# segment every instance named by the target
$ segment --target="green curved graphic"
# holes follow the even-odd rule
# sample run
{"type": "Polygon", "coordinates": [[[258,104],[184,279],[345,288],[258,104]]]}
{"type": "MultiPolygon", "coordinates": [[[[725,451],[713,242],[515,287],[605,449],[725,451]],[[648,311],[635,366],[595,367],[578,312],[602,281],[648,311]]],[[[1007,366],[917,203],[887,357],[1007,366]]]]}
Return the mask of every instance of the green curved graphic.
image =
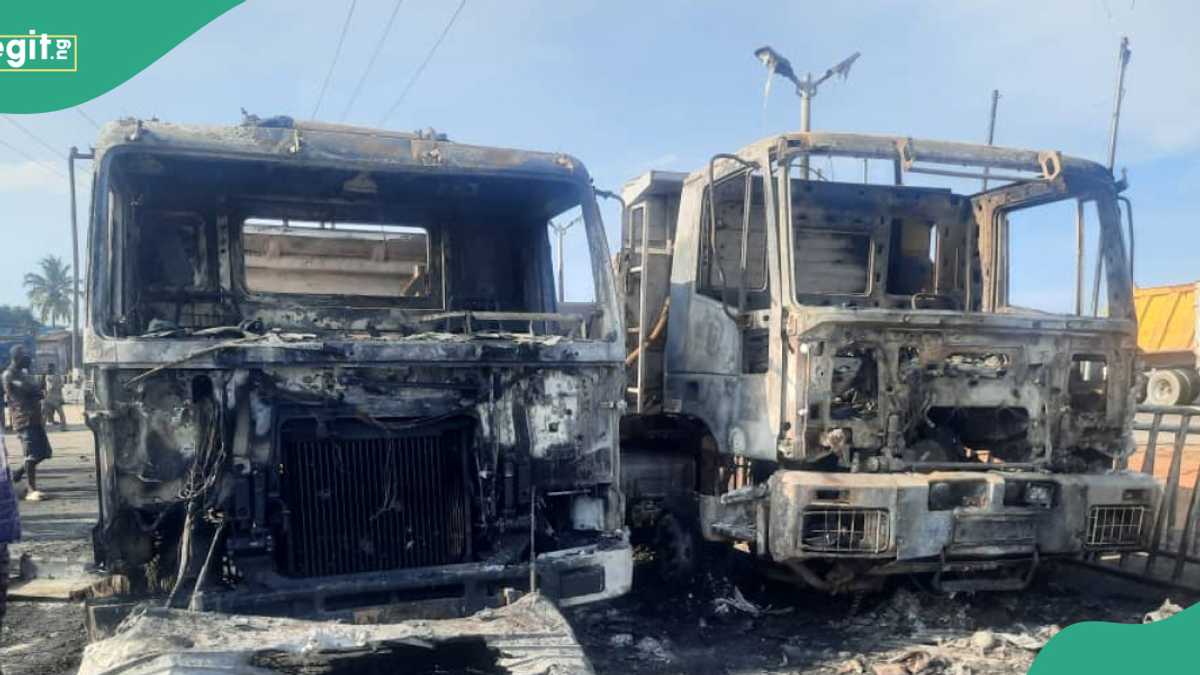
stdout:
{"type": "Polygon", "coordinates": [[[1085,622],[1069,626],[1051,639],[1036,658],[1029,671],[1029,675],[1065,675],[1077,673],[1092,675],[1130,675],[1136,673],[1175,673],[1198,672],[1200,662],[1193,651],[1196,638],[1200,633],[1200,603],[1165,620],[1143,625],[1100,622],[1085,622]]]}
{"type": "Polygon", "coordinates": [[[109,91],[130,79],[201,28],[243,0],[198,0],[176,1],[132,0],[126,1],[64,0],[37,2],[11,0],[0,14],[0,113],[36,113],[53,111],[80,104],[109,91]]]}

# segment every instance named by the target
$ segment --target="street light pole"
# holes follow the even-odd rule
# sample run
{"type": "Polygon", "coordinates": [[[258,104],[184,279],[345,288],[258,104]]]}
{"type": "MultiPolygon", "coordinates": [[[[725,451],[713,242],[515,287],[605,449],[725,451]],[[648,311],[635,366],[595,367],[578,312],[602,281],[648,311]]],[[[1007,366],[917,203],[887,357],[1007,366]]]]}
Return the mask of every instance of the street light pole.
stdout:
{"type": "MultiPolygon", "coordinates": [[[[812,83],[812,73],[807,73],[802,84],[797,84],[797,92],[801,99],[800,128],[802,132],[807,133],[811,131],[811,110],[812,98],[815,93],[815,88],[812,83]]],[[[800,156],[800,174],[806,181],[809,177],[810,167],[810,157],[807,152],[800,156]]]]}
{"type": "MultiPolygon", "coordinates": [[[[812,99],[817,93],[820,85],[835,75],[846,79],[854,62],[860,57],[861,53],[857,52],[825,71],[818,79],[810,72],[806,73],[803,79],[798,78],[788,60],[769,46],[764,46],[755,51],[755,55],[768,69],[767,91],[769,92],[771,76],[778,75],[792,82],[801,101],[800,122],[800,130],[805,133],[811,132],[811,109],[812,99]]],[[[809,156],[805,154],[800,157],[801,174],[804,179],[809,178],[809,156]]]]}
{"type": "Polygon", "coordinates": [[[802,84],[797,86],[797,91],[801,100],[800,125],[800,130],[806,133],[811,131],[811,107],[812,97],[815,93],[815,88],[812,83],[812,74],[808,72],[802,84]]]}
{"type": "Polygon", "coordinates": [[[564,241],[566,233],[569,229],[582,220],[582,217],[577,217],[565,225],[560,225],[550,220],[549,226],[555,231],[557,238],[557,246],[558,267],[557,271],[558,289],[557,288],[558,302],[561,305],[565,300],[564,277],[565,260],[564,255],[564,241]]]}

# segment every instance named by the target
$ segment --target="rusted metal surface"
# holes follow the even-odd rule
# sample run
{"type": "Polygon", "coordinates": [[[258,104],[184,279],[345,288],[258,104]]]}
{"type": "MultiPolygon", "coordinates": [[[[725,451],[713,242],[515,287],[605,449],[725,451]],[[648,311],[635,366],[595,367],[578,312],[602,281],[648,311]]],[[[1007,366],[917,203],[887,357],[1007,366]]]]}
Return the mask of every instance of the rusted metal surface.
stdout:
{"type": "Polygon", "coordinates": [[[531,567],[542,591],[568,605],[614,596],[628,590],[631,564],[618,485],[617,424],[622,396],[621,326],[602,227],[587,172],[578,160],[562,155],[461,145],[434,134],[405,134],[274,119],[230,127],[196,127],[128,120],[104,126],[97,149],[97,195],[92,218],[85,353],[87,421],[96,436],[101,515],[95,538],[97,560],[111,573],[127,576],[135,590],[170,593],[174,605],[252,613],[335,614],[355,605],[447,600],[461,612],[496,603],[499,589],[528,587],[531,567]],[[596,302],[568,311],[556,302],[546,222],[572,207],[582,214],[596,302]]]}
{"type": "MultiPolygon", "coordinates": [[[[1043,558],[1134,548],[1147,536],[1158,489],[1151,478],[1114,469],[1132,449],[1134,322],[1128,260],[1117,203],[1120,186],[1101,165],[1053,152],[858,134],[798,133],[769,138],[712,162],[678,182],[647,175],[626,186],[629,214],[645,208],[642,232],[625,231],[621,279],[633,278],[632,266],[649,258],[643,232],[667,231],[670,307],[663,349],[638,353],[637,366],[660,379],[630,374],[627,380],[638,405],[622,424],[625,453],[692,452],[697,476],[687,487],[707,538],[746,543],[765,559],[790,566],[807,581],[832,590],[851,588],[869,576],[918,570],[952,573],[961,579],[938,578],[946,589],[1020,587],[1043,558]],[[1095,202],[1108,315],[1055,314],[1012,305],[1009,294],[1008,214],[1064,200],[1095,202]],[[896,186],[805,180],[800,159],[813,155],[895,162],[896,186]],[[992,188],[975,194],[901,185],[909,172],[990,179],[992,188]]],[[[636,301],[626,282],[627,316],[638,316],[646,332],[655,306],[636,301]]]]}

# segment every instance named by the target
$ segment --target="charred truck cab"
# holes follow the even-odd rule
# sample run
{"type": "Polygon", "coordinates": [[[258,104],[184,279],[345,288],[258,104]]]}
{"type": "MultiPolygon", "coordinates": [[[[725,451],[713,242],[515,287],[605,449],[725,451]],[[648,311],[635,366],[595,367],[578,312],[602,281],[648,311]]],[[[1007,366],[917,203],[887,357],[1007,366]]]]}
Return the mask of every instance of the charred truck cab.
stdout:
{"type": "Polygon", "coordinates": [[[624,486],[634,527],[656,527],[666,571],[687,570],[697,549],[686,524],[697,525],[705,538],[747,547],[777,570],[822,589],[843,590],[871,585],[888,573],[930,572],[939,589],[1021,589],[1043,558],[1138,548],[1153,524],[1159,489],[1152,478],[1122,471],[1132,444],[1135,339],[1128,250],[1122,233],[1121,186],[1103,166],[1059,154],[913,139],[803,132],[771,138],[731,155],[720,155],[692,175],[652,172],[628,182],[619,278],[626,300],[629,412],[622,422],[624,486]],[[1080,251],[1059,256],[1075,287],[1076,310],[1041,311],[1019,305],[1011,295],[1029,231],[1055,226],[1079,233],[1080,251]],[[884,184],[836,182],[813,167],[850,161],[851,171],[887,167],[884,184]],[[930,175],[965,191],[905,184],[930,175]],[[1085,281],[1093,281],[1090,312],[1085,281]]]}
{"type": "Polygon", "coordinates": [[[569,156],[461,145],[432,132],[410,134],[250,117],[239,127],[194,127],[131,119],[106,126],[100,137],[91,220],[85,348],[87,421],[95,436],[101,515],[94,537],[96,561],[140,591],[167,593],[175,606],[261,614],[326,615],[353,608],[424,601],[455,614],[494,604],[507,589],[538,590],[566,605],[617,596],[630,587],[631,559],[619,486],[618,429],[623,381],[620,319],[604,233],[584,165],[569,156]],[[580,218],[592,264],[585,281],[596,301],[568,313],[556,299],[547,224],[561,214],[580,218]]]}

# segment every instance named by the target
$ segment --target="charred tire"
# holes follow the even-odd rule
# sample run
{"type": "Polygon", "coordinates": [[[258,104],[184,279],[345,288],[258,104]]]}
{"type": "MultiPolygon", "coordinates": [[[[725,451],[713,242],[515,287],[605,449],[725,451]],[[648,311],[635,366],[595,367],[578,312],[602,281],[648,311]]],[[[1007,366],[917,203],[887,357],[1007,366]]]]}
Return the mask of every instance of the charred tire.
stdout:
{"type": "Polygon", "coordinates": [[[1154,370],[1150,375],[1147,387],[1147,402],[1152,405],[1180,405],[1191,400],[1192,392],[1190,383],[1185,374],[1179,370],[1173,369],[1154,370]]]}
{"type": "Polygon", "coordinates": [[[698,529],[691,520],[672,512],[666,512],[656,521],[654,533],[654,556],[656,572],[660,579],[670,584],[682,584],[691,579],[697,570],[701,548],[698,529]]]}

